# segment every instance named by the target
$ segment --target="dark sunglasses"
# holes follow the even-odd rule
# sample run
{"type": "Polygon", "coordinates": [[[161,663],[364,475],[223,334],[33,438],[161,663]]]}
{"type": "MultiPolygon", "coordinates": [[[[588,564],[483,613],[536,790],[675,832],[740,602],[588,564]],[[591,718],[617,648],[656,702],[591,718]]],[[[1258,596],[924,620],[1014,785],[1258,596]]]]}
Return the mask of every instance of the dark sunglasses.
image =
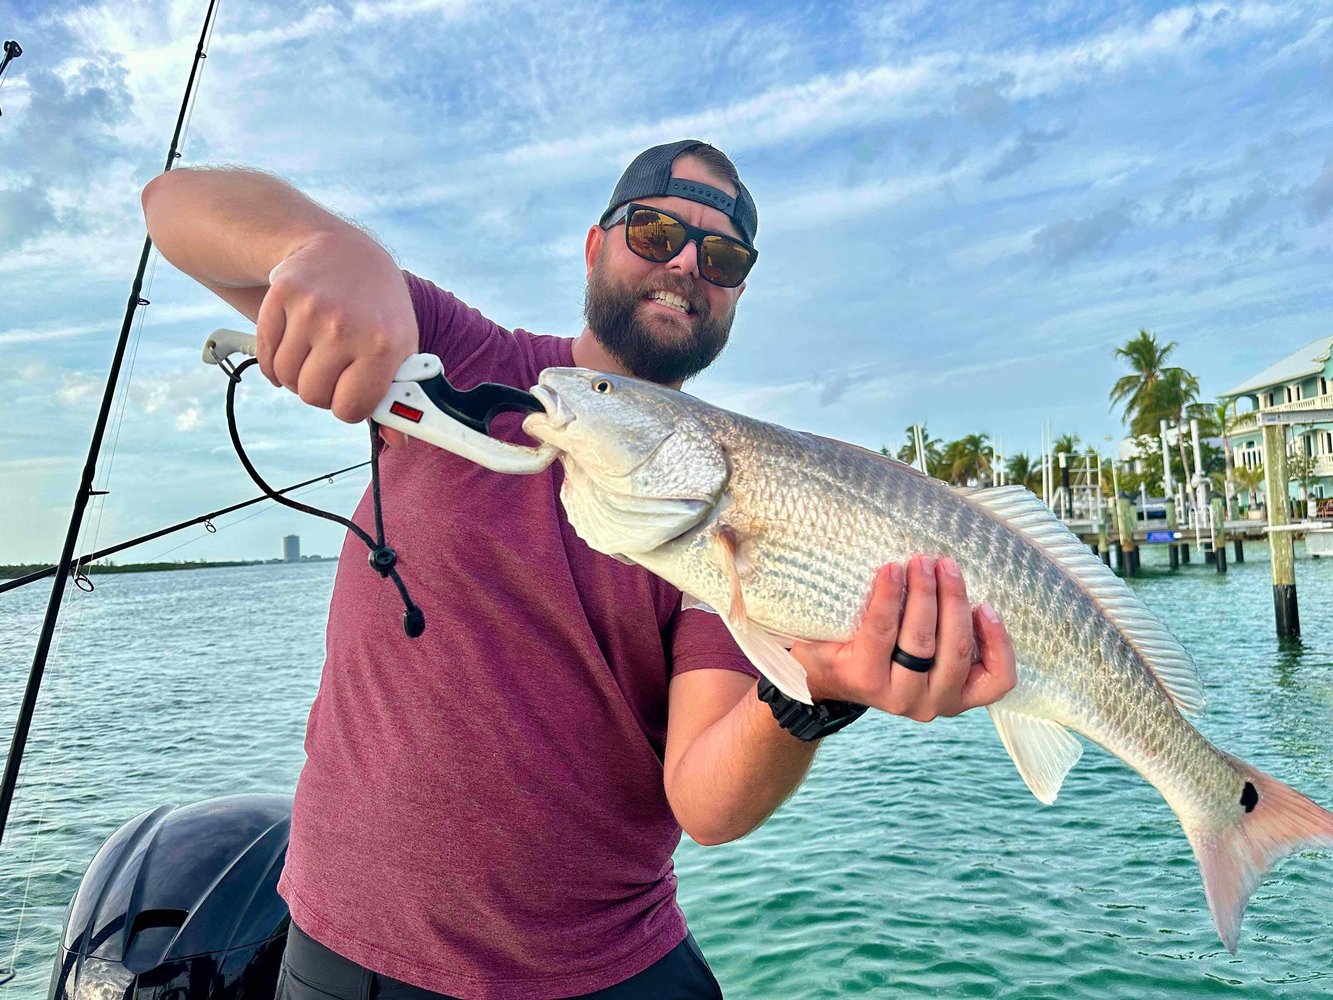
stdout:
{"type": "Polygon", "coordinates": [[[688,242],[695,241],[699,249],[699,271],[704,279],[718,286],[732,288],[742,284],[757,259],[758,251],[752,246],[728,235],[698,228],[663,210],[636,203],[631,203],[617,211],[604,228],[609,230],[622,222],[626,223],[626,244],[637,256],[658,263],[668,262],[678,255],[688,242]]]}

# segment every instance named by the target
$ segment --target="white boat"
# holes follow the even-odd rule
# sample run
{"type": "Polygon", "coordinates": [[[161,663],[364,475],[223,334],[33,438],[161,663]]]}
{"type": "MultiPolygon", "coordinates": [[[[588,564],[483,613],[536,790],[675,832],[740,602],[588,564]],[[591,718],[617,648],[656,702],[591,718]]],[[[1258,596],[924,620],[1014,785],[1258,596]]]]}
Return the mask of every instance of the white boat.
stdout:
{"type": "Polygon", "coordinates": [[[1306,554],[1312,558],[1327,557],[1333,557],[1333,522],[1317,529],[1311,529],[1306,536],[1305,544],[1306,554]]]}

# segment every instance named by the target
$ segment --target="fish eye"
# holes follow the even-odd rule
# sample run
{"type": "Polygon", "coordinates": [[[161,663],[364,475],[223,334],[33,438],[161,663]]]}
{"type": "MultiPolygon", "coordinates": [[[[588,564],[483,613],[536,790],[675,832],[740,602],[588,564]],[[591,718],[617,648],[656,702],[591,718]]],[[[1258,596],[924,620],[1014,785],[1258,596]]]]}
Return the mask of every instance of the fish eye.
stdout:
{"type": "Polygon", "coordinates": [[[595,392],[603,394],[608,394],[612,392],[613,388],[613,384],[609,379],[603,378],[599,378],[593,382],[592,387],[595,392]]]}

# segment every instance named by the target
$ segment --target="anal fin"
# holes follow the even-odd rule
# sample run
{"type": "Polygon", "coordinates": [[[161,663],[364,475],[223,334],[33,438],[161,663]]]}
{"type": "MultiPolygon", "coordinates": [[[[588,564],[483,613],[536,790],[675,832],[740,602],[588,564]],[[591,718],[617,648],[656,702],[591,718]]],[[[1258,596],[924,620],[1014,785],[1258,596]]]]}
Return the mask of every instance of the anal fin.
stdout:
{"type": "Polygon", "coordinates": [[[988,710],[1004,745],[1027,786],[1040,801],[1048,805],[1054,802],[1066,776],[1082,755],[1083,749],[1079,740],[1062,725],[1047,719],[1004,708],[1002,703],[988,706],[988,710]]]}

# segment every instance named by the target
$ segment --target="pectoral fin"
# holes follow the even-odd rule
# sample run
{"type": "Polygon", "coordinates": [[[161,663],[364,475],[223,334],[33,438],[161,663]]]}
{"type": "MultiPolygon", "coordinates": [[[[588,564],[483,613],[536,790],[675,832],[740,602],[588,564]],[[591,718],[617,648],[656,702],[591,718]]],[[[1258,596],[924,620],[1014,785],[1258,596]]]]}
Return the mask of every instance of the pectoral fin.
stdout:
{"type": "Polygon", "coordinates": [[[748,571],[748,566],[742,554],[743,539],[739,532],[729,525],[722,525],[715,537],[721,552],[721,561],[729,581],[731,592],[731,600],[727,619],[741,628],[749,624],[745,608],[741,582],[742,571],[748,571]]]}
{"type": "Polygon", "coordinates": [[[716,537],[721,553],[721,559],[731,584],[731,602],[727,613],[722,616],[738,646],[760,672],[766,677],[786,696],[808,705],[812,703],[804,668],[777,638],[749,619],[741,586],[741,579],[750,569],[744,555],[742,535],[729,526],[723,526],[716,537]]]}
{"type": "Polygon", "coordinates": [[[1014,761],[1023,780],[1038,799],[1048,805],[1053,803],[1068,772],[1081,757],[1082,745],[1067,729],[1051,720],[1007,709],[1000,704],[988,706],[988,710],[1006,749],[1014,761]]]}
{"type": "Polygon", "coordinates": [[[739,628],[729,615],[723,618],[740,648],[760,672],[772,682],[784,695],[808,705],[812,703],[804,668],[776,638],[752,623],[739,628]]]}

